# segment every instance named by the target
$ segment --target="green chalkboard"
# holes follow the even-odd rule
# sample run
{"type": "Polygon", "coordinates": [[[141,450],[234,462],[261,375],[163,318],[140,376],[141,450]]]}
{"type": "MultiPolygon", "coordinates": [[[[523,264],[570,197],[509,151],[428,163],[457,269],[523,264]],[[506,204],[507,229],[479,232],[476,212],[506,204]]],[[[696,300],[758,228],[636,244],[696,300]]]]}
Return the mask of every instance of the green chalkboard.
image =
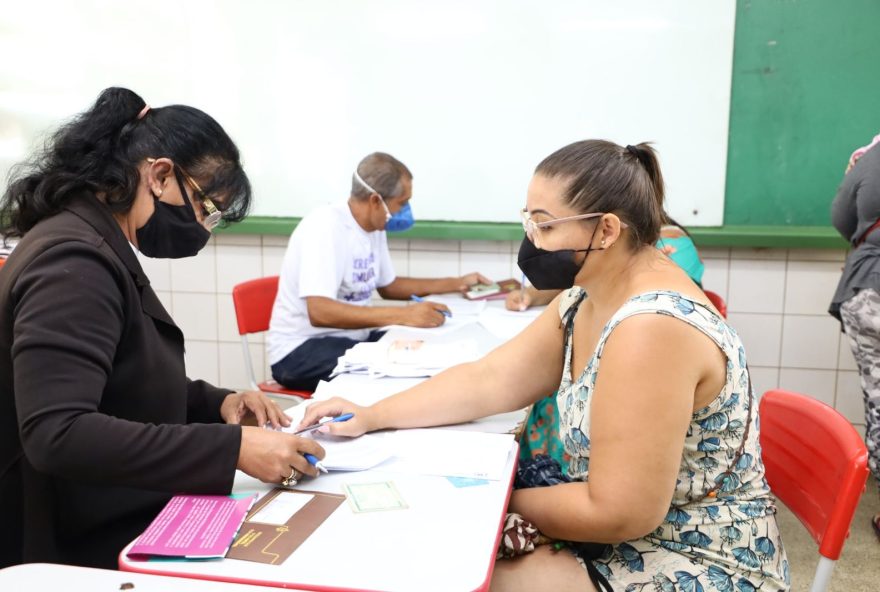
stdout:
{"type": "Polygon", "coordinates": [[[852,150],[867,143],[880,129],[880,0],[738,0],[737,4],[724,225],[829,225],[829,206],[842,177],[845,165],[852,150]]]}

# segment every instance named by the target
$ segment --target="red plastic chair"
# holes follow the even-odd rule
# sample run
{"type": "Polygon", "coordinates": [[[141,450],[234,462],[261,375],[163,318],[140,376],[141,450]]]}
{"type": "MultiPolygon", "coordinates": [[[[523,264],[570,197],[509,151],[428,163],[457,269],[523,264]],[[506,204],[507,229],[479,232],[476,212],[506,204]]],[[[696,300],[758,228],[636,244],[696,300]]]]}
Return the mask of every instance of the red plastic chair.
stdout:
{"type": "Polygon", "coordinates": [[[272,276],[243,282],[233,288],[232,294],[239,332],[241,338],[245,365],[252,388],[270,393],[308,399],[312,397],[312,392],[299,390],[287,389],[272,379],[257,384],[250,353],[247,335],[255,333],[268,331],[273,306],[278,288],[279,276],[272,276]]]}
{"type": "Polygon", "coordinates": [[[705,294],[714,307],[716,308],[723,318],[727,318],[727,309],[726,304],[720,295],[712,291],[704,290],[705,294]]]}
{"type": "Polygon", "coordinates": [[[819,546],[820,557],[810,592],[820,592],[826,589],[849,532],[849,528],[868,476],[866,445],[848,420],[831,407],[808,396],[782,390],[772,390],[765,393],[760,402],[760,440],[767,479],[772,491],[799,519],[819,546]]]}

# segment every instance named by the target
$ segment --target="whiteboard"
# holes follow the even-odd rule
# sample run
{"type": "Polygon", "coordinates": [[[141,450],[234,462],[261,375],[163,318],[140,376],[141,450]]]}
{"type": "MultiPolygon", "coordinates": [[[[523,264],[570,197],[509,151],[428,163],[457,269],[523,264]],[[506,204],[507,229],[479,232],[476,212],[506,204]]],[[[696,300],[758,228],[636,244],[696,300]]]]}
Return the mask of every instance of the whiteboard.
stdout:
{"type": "Polygon", "coordinates": [[[129,86],[154,106],[176,103],[192,104],[214,116],[237,142],[255,189],[254,215],[302,216],[316,205],[345,198],[349,193],[352,171],[362,157],[375,150],[389,152],[407,164],[414,174],[413,212],[418,220],[514,222],[525,201],[526,186],[536,165],[556,148],[583,138],[605,138],[623,144],[655,140],[667,184],[668,209],[682,224],[721,225],[723,216],[735,1],[675,0],[553,0],[336,1],[270,0],[45,1],[0,1],[4,20],[0,26],[0,68],[0,174],[26,156],[41,136],[65,118],[88,107],[105,86],[129,86]]]}

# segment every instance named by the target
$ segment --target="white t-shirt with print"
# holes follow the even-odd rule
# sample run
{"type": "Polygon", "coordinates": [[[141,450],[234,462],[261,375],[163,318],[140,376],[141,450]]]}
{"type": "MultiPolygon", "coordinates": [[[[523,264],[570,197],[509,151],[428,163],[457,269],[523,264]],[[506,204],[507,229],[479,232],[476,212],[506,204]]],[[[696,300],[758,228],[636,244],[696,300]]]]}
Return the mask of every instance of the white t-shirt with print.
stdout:
{"type": "Polygon", "coordinates": [[[388,286],[395,278],[385,231],[368,232],[361,228],[353,216],[347,202],[319,207],[302,219],[290,238],[281,269],[278,293],[273,307],[268,338],[269,363],[274,365],[308,339],[316,337],[340,336],[358,340],[366,339],[371,329],[341,329],[311,326],[305,297],[318,296],[330,298],[350,305],[369,306],[374,288],[388,286]]]}

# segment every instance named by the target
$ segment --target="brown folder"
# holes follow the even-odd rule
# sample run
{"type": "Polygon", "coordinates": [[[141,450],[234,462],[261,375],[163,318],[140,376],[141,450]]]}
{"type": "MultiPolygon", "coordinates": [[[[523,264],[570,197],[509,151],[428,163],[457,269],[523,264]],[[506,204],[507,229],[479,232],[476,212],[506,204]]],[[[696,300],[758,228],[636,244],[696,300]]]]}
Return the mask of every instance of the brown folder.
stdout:
{"type": "Polygon", "coordinates": [[[225,557],[230,558],[272,564],[279,564],[286,560],[336,509],[346,498],[342,495],[301,491],[276,488],[256,503],[249,513],[242,525],[238,535],[225,557]],[[300,495],[310,495],[315,496],[290,517],[285,524],[272,524],[251,521],[260,511],[282,493],[288,493],[300,495]]]}

